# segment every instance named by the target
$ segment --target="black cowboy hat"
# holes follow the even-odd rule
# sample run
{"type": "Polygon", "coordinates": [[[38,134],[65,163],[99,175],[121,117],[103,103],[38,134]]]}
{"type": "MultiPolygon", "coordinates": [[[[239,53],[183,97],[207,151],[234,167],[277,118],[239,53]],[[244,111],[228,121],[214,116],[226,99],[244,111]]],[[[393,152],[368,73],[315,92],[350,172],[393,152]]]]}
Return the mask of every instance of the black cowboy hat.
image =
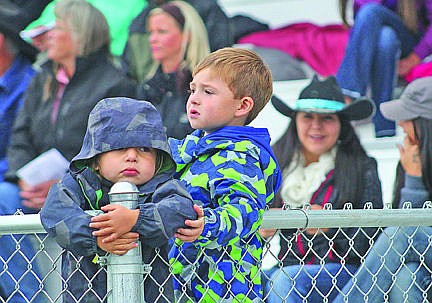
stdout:
{"type": "Polygon", "coordinates": [[[20,31],[24,29],[28,23],[28,17],[22,13],[20,7],[8,1],[0,1],[0,33],[2,33],[14,42],[20,53],[27,57],[31,60],[34,60],[38,52],[37,48],[36,48],[29,43],[24,40],[20,37],[20,31]]]}
{"type": "Polygon", "coordinates": [[[335,113],[344,117],[350,120],[361,120],[369,117],[375,113],[375,106],[373,102],[367,98],[363,98],[352,101],[350,104],[346,104],[344,96],[333,75],[321,81],[315,75],[312,80],[311,83],[302,90],[297,100],[294,108],[292,108],[280,99],[272,97],[272,104],[279,112],[288,117],[292,118],[297,111],[325,114],[326,113],[335,113]]]}

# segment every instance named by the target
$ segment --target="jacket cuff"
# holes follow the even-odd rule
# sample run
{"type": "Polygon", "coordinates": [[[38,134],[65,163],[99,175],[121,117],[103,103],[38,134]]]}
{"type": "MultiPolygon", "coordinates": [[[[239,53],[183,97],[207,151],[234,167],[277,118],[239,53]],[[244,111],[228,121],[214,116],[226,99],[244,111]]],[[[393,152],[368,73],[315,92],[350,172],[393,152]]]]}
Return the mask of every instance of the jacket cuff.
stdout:
{"type": "Polygon", "coordinates": [[[415,176],[407,174],[405,174],[405,183],[404,187],[410,189],[420,190],[424,190],[426,189],[423,183],[422,177],[415,176]]]}

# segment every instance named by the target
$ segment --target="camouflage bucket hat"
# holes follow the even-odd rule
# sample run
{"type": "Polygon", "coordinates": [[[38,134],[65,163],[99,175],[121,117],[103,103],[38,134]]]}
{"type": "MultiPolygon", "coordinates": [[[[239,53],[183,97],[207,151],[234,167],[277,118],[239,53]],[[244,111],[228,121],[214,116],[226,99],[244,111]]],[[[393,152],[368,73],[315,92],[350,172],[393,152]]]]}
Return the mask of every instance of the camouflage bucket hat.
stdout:
{"type": "Polygon", "coordinates": [[[158,149],[167,153],[171,159],[171,154],[166,135],[160,114],[150,102],[123,97],[117,97],[115,98],[107,98],[98,102],[89,115],[87,129],[80,152],[72,159],[71,163],[84,160],[88,160],[99,154],[118,149],[134,147],[148,147],[158,149]]]}

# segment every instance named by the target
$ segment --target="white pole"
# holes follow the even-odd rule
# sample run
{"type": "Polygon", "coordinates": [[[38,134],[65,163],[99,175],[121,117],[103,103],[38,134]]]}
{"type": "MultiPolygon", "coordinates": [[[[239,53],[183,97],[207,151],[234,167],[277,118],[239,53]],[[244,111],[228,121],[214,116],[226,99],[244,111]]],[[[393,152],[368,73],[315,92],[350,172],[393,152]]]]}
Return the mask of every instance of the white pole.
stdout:
{"type": "MultiPolygon", "coordinates": [[[[122,303],[127,302],[145,303],[143,281],[145,272],[142,257],[141,246],[138,240],[138,247],[129,251],[124,255],[120,256],[114,254],[110,254],[107,259],[107,279],[108,303],[122,303]]],[[[138,196],[139,192],[137,188],[134,184],[127,182],[118,182],[113,185],[109,193],[110,203],[121,205],[129,209],[136,209],[138,202],[138,196]]]]}

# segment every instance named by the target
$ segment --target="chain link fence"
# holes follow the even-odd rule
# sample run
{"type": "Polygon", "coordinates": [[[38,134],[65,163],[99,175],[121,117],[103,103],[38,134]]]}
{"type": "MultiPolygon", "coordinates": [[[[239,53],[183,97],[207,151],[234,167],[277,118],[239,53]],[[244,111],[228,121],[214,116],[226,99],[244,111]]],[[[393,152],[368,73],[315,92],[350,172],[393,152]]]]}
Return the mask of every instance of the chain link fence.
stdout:
{"type": "MultiPolygon", "coordinates": [[[[429,302],[428,292],[431,292],[432,260],[432,229],[426,226],[432,226],[432,204],[427,201],[422,209],[412,209],[408,203],[403,209],[391,209],[387,205],[382,209],[372,209],[367,205],[366,209],[352,209],[348,203],[343,210],[333,210],[327,207],[323,210],[313,211],[309,208],[290,210],[270,210],[265,212],[262,228],[278,230],[273,236],[266,239],[260,273],[264,290],[262,302],[332,302],[335,296],[343,293],[341,300],[348,302],[429,302]],[[359,281],[355,272],[369,254],[376,254],[378,267],[365,270],[370,281],[370,289],[361,289],[356,285],[359,281]],[[395,235],[398,230],[407,240],[408,245],[404,251],[396,247],[395,235]],[[380,235],[388,240],[385,249],[375,248],[374,244],[380,235]],[[395,254],[400,263],[390,264],[383,263],[387,254],[395,254]],[[412,289],[418,289],[422,297],[413,301],[409,294],[412,289]],[[357,291],[361,300],[349,301],[349,294],[357,291]],[[420,250],[416,245],[415,237],[420,235],[424,242],[420,250]],[[385,272],[387,281],[378,280],[379,272],[385,272]],[[423,282],[417,278],[420,274],[427,279],[423,282]],[[361,241],[365,243],[363,250],[358,248],[361,241]],[[282,291],[278,288],[282,280],[284,287],[282,291]],[[338,247],[339,243],[345,243],[345,247],[338,247]],[[325,287],[318,281],[325,281],[325,287]],[[301,242],[303,249],[298,249],[301,242]],[[351,279],[351,286],[346,284],[351,279]],[[358,260],[353,263],[347,260],[358,260]]],[[[64,251],[51,239],[44,232],[38,215],[24,215],[19,213],[12,216],[0,216],[0,246],[8,245],[9,255],[0,255],[0,302],[31,302],[35,303],[62,302],[116,302],[109,299],[109,295],[115,287],[124,287],[124,285],[109,285],[107,293],[97,293],[95,283],[106,283],[106,279],[99,279],[107,273],[107,265],[101,264],[96,276],[86,277],[80,266],[82,257],[75,256],[73,275],[84,277],[87,291],[79,296],[73,296],[75,278],[62,276],[62,255],[64,251]],[[25,269],[21,272],[14,272],[15,262],[25,262],[25,269]],[[33,249],[30,253],[23,248],[30,243],[33,249]]],[[[143,275],[142,288],[146,279],[152,279],[152,272],[159,270],[150,263],[143,275]]],[[[160,285],[161,296],[166,285],[160,285]]],[[[120,298],[117,302],[125,302],[120,298]]]]}

